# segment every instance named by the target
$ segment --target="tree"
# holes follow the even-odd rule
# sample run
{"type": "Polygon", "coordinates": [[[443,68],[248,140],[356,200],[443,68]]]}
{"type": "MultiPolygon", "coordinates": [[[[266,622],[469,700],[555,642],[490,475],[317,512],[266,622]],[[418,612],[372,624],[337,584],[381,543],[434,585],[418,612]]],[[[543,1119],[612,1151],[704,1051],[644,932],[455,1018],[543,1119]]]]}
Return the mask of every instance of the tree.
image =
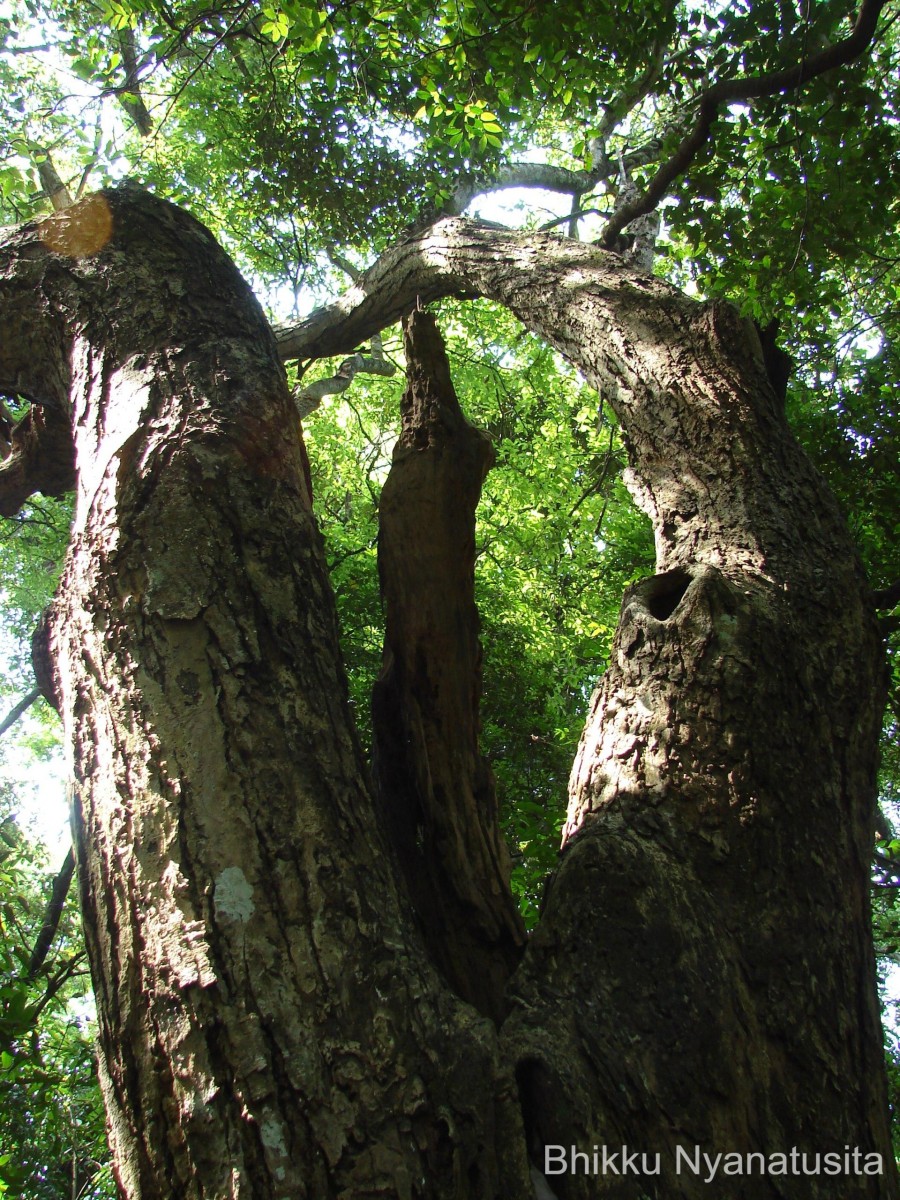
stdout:
{"type": "MultiPolygon", "coordinates": [[[[784,361],[760,327],[721,298],[702,301],[646,274],[646,216],[705,143],[721,104],[773,96],[846,66],[870,47],[881,5],[864,5],[848,36],[785,14],[800,62],[777,71],[791,37],[750,47],[738,17],[709,18],[706,39],[689,14],[651,10],[652,26],[623,32],[602,83],[622,85],[589,139],[590,168],[557,176],[576,197],[607,183],[616,200],[601,247],[548,231],[519,233],[449,215],[461,197],[418,187],[433,210],[331,306],[274,334],[246,284],[206,227],[134,186],[105,190],[3,236],[0,293],[0,386],[30,402],[1,470],[3,512],[15,512],[32,491],[76,491],[71,549],[36,661],[40,686],[59,707],[74,760],[80,897],[98,1005],[104,1092],[119,1183],[125,1196],[492,1196],[707,1196],[711,1172],[755,1172],[754,1196],[895,1196],[869,919],[868,877],[886,672],[875,598],[840,508],[792,434],[784,409],[784,361]],[[606,675],[594,695],[572,776],[563,850],[536,931],[526,940],[512,903],[490,772],[477,747],[479,654],[472,591],[474,509],[491,450],[460,414],[439,332],[424,306],[450,294],[499,302],[576,366],[615,411],[630,460],[629,485],[654,526],[657,573],[627,589],[606,675]],[[385,663],[375,693],[373,785],[348,706],[332,592],[313,515],[309,468],[282,362],[345,355],[404,315],[408,372],[401,440],[381,504],[380,582],[386,605],[385,663]],[[607,153],[616,128],[640,129],[647,97],[680,96],[696,100],[635,157],[607,153]],[[651,151],[664,162],[643,203],[630,176],[651,151]],[[733,1157],[694,1171],[678,1151],[733,1157]],[[574,1150],[588,1154],[589,1173],[556,1169],[574,1150]],[[589,1166],[595,1145],[615,1156],[602,1170],[589,1166]],[[759,72],[741,75],[734,46],[759,72]],[[646,1155],[630,1168],[623,1147],[646,1155]]],[[[194,31],[227,54],[219,72],[250,76],[264,40],[336,73],[326,102],[273,83],[270,107],[312,105],[301,140],[327,139],[324,111],[340,126],[348,82],[338,69],[373,37],[387,48],[364,59],[372,91],[395,116],[412,100],[398,67],[420,51],[409,14],[364,9],[361,34],[336,11],[298,6],[237,27],[245,12],[180,14],[179,45],[194,31]]],[[[515,43],[525,29],[550,92],[569,105],[555,42],[577,51],[595,13],[547,17],[514,5],[490,42],[473,4],[455,50],[424,83],[423,121],[446,117],[440,166],[480,148],[462,190],[523,178],[527,168],[500,161],[487,101],[446,101],[485,51],[498,101],[520,77],[515,43]]],[[[390,184],[423,178],[413,153],[390,154],[373,134],[362,147],[390,184]]],[[[353,216],[303,175],[293,183],[319,204],[325,245],[353,216]]],[[[276,123],[254,131],[253,153],[301,166],[276,123]]],[[[763,116],[747,137],[744,165],[767,150],[780,119],[763,116]]],[[[168,49],[180,97],[204,84],[168,49]]],[[[407,193],[379,210],[375,238],[406,212],[407,193]]],[[[142,95],[123,50],[128,106],[142,95]]],[[[206,127],[238,119],[231,109],[213,112],[206,127]]],[[[579,103],[598,85],[585,76],[579,103]]]]}

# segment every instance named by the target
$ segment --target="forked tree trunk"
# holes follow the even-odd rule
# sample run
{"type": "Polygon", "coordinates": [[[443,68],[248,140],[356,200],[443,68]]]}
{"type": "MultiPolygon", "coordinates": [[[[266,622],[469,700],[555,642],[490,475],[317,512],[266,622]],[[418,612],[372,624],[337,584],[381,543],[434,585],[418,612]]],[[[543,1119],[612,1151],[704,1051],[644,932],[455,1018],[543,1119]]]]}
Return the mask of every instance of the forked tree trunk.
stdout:
{"type": "Polygon", "coordinates": [[[501,1031],[506,1057],[516,1063],[532,1158],[605,1147],[659,1154],[659,1176],[638,1179],[618,1156],[605,1176],[560,1174],[550,1178],[559,1197],[708,1197],[711,1184],[678,1154],[678,1147],[716,1154],[809,1152],[810,1175],[796,1159],[748,1163],[756,1177],[736,1185],[752,1197],[891,1197],[897,1194],[885,1099],[868,895],[878,737],[883,706],[884,658],[869,590],[846,526],[827,488],[793,438],[769,380],[756,330],[725,304],[698,305],[657,280],[638,278],[591,246],[449,219],[385,255],[343,302],[280,334],[283,355],[339,351],[412,301],[460,291],[501,301],[581,368],[618,413],[631,457],[630,487],[655,526],[658,574],[626,595],[609,671],[594,698],[572,777],[569,817],[560,867],[512,988],[513,1012],[501,1031]],[[880,1156],[881,1174],[862,1174],[865,1154],[880,1156]]]}
{"type": "Polygon", "coordinates": [[[867,874],[883,664],[865,582],[835,504],[792,438],[766,377],[755,332],[724,305],[701,306],[654,280],[639,280],[599,249],[452,221],[387,255],[348,301],[284,336],[282,353],[342,352],[422,299],[455,290],[498,298],[577,363],[617,409],[631,450],[635,493],[655,522],[660,574],[627,594],[609,672],[594,700],[573,776],[567,839],[541,922],[509,987],[512,1011],[498,1032],[437,977],[408,913],[347,716],[333,613],[286,388],[264,320],[234,270],[202,227],[170,207],[129,190],[103,199],[113,216],[109,246],[79,259],[78,239],[53,237],[43,250],[32,227],[4,239],[0,285],[0,382],[72,417],[78,468],[77,521],[55,622],[60,697],[75,763],[79,865],[118,1170],[128,1197],[527,1197],[529,1154],[559,1197],[747,1198],[806,1200],[895,1197],[868,924],[867,874]],[[839,1173],[798,1174],[749,1164],[753,1179],[695,1174],[677,1149],[693,1154],[837,1153],[839,1173]],[[555,1173],[560,1150],[586,1152],[589,1174],[555,1173]],[[853,1173],[868,1153],[881,1154],[883,1175],[853,1173]],[[622,1145],[648,1157],[622,1162],[622,1145]]]}

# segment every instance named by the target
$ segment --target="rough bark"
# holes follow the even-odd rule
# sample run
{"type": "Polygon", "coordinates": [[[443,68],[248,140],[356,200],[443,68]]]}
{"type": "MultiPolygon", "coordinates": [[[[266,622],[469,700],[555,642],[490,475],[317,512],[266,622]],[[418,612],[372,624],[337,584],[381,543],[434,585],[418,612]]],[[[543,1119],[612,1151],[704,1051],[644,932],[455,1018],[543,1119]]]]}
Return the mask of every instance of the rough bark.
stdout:
{"type": "Polygon", "coordinates": [[[883,1155],[884,1176],[766,1174],[717,1185],[756,1200],[894,1197],[866,890],[884,664],[869,593],[835,503],[790,434],[752,327],[725,305],[700,305],[593,248],[451,220],[386,256],[344,303],[284,336],[282,354],[345,353],[421,299],[453,291],[494,297],[565,353],[615,406],[631,451],[633,490],[655,524],[659,574],[626,596],[610,671],[594,699],[572,780],[567,838],[541,923],[510,986],[515,1008],[499,1035],[436,979],[399,896],[345,710],[333,615],[287,392],[263,318],[207,232],[172,208],[128,192],[110,198],[112,239],[106,249],[73,259],[79,238],[53,236],[43,248],[31,228],[6,238],[0,287],[0,382],[71,415],[79,474],[74,538],[55,625],[60,694],[75,765],[79,866],[118,1164],[128,1196],[525,1196],[524,1141],[539,1164],[546,1146],[629,1148],[660,1157],[659,1176],[551,1175],[557,1196],[709,1197],[711,1184],[675,1166],[678,1144],[706,1153],[871,1150],[883,1155]],[[527,1135],[508,1089],[514,1066],[527,1135]]]}
{"type": "Polygon", "coordinates": [[[402,427],[379,506],[379,573],[385,613],[384,665],[373,690],[374,776],[390,840],[396,852],[432,958],[456,992],[499,1023],[505,1012],[504,986],[521,956],[525,930],[509,887],[510,863],[497,820],[497,801],[491,768],[478,749],[481,666],[479,620],[474,597],[475,511],[485,476],[495,460],[490,438],[466,422],[453,387],[442,340],[432,315],[416,309],[404,324],[408,384],[401,403],[402,427]]]}
{"type": "Polygon", "coordinates": [[[410,297],[464,292],[500,300],[577,364],[616,409],[629,447],[632,491],[654,523],[659,574],[628,593],[609,672],[595,698],[572,777],[569,819],[559,871],[513,987],[517,1008],[503,1028],[504,1046],[516,1061],[533,1155],[547,1145],[626,1145],[662,1155],[660,1178],[554,1177],[558,1196],[708,1196],[708,1182],[674,1170],[677,1144],[724,1152],[857,1149],[882,1154],[884,1176],[759,1177],[746,1186],[754,1197],[896,1196],[885,1103],[868,900],[878,730],[883,706],[883,653],[869,592],[849,535],[830,494],[792,436],[768,378],[757,332],[726,305],[694,303],[658,281],[636,278],[598,249],[449,220],[386,255],[343,302],[282,335],[282,352],[360,339],[410,297]]]}
{"type": "Polygon", "coordinates": [[[79,205],[67,211],[65,238],[28,226],[4,238],[0,271],[0,384],[19,382],[26,367],[7,331],[18,320],[41,344],[43,379],[70,376],[71,386],[53,396],[34,375],[25,391],[70,419],[79,471],[73,539],[53,621],[58,693],[74,764],[74,828],[85,930],[97,1000],[103,1083],[119,1185],[130,1200],[194,1200],[202,1197],[523,1196],[527,1171],[513,1084],[500,1068],[494,1027],[453,996],[432,969],[394,885],[347,709],[332,601],[306,487],[298,425],[271,334],[245,283],[205,229],[178,210],[130,188],[101,196],[109,215],[107,245],[79,257],[49,247],[78,245],[79,205]]]}
{"type": "Polygon", "coordinates": [[[7,455],[0,465],[0,516],[11,516],[18,512],[30,495],[39,491],[46,495],[58,497],[73,489],[75,479],[74,462],[71,432],[68,421],[55,409],[33,404],[30,408],[10,429],[7,455]]]}

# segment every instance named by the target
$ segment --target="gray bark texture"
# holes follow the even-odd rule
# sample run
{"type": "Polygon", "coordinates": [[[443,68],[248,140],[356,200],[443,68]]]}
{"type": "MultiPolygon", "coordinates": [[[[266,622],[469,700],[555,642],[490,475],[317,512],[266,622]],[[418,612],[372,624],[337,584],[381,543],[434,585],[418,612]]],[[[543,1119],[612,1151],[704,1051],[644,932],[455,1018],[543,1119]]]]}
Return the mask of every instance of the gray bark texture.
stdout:
{"type": "MultiPolygon", "coordinates": [[[[372,311],[453,292],[499,300],[576,364],[614,408],[621,422],[632,465],[627,482],[655,528],[658,574],[626,595],[609,672],[595,695],[570,783],[570,808],[560,866],[511,991],[515,1007],[500,1036],[517,1067],[533,1157],[546,1145],[629,1145],[661,1152],[664,1176],[658,1181],[605,1180],[611,1195],[707,1196],[709,1184],[673,1172],[677,1144],[765,1150],[861,1147],[882,1153],[887,1177],[756,1178],[753,1197],[895,1196],[869,920],[868,868],[873,840],[876,746],[884,700],[884,659],[869,589],[838,507],[792,435],[769,380],[757,331],[727,304],[694,302],[660,281],[636,276],[612,256],[578,243],[449,219],[384,256],[343,302],[280,334],[283,354],[366,336],[372,311]]],[[[554,1182],[562,1198],[601,1195],[595,1179],[580,1176],[554,1182]]]]}
{"type": "MultiPolygon", "coordinates": [[[[535,1195],[707,1200],[712,1192],[752,1200],[895,1198],[869,920],[868,876],[884,666],[871,598],[841,514],[789,431],[754,329],[725,304],[699,304],[591,246],[450,219],[386,254],[343,301],[274,339],[237,272],[201,225],[165,203],[127,188],[91,199],[109,212],[84,242],[79,206],[5,236],[0,253],[0,388],[19,391],[71,425],[78,479],[72,546],[53,621],[57,693],[73,755],[81,899],[98,1002],[107,1104],[122,1193],[131,1198],[529,1197],[535,1195]],[[565,354],[616,409],[630,450],[630,487],[655,526],[659,572],[626,594],[609,670],[593,699],[573,773],[564,845],[539,925],[508,985],[499,1029],[474,1009],[434,952],[402,860],[402,838],[371,791],[347,713],[332,602],[310,504],[304,455],[278,358],[346,353],[417,304],[450,293],[494,298],[565,354]],[[879,1152],[884,1175],[760,1175],[711,1183],[675,1167],[678,1145],[710,1153],[879,1152]],[[660,1175],[528,1175],[555,1145],[660,1154],[660,1175]]],[[[437,837],[435,877],[449,862],[437,837]]]]}

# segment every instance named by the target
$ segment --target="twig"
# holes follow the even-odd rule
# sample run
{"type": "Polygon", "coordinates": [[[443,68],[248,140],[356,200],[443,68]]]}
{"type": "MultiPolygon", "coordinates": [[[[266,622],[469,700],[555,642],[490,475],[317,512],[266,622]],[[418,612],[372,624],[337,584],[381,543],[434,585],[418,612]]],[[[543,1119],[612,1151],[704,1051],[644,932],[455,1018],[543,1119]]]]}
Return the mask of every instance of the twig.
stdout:
{"type": "MultiPolygon", "coordinates": [[[[537,232],[547,232],[560,225],[590,215],[603,216],[607,215],[607,211],[594,208],[588,208],[586,209],[575,209],[563,216],[556,218],[537,227],[537,232]]],[[[575,236],[571,231],[570,226],[569,237],[575,236]]]]}

